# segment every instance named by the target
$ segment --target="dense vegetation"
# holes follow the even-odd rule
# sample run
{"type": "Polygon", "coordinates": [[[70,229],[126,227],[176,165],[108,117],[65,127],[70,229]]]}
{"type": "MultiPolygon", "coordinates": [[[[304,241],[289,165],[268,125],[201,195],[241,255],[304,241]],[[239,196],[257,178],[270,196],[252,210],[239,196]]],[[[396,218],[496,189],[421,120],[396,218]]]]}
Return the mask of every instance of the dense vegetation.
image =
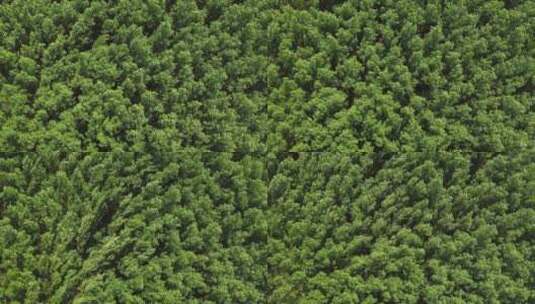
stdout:
{"type": "Polygon", "coordinates": [[[196,303],[259,303],[265,297],[266,283],[265,245],[267,237],[265,165],[263,161],[252,155],[237,159],[228,153],[167,153],[163,155],[124,153],[75,153],[40,156],[29,154],[4,155],[0,163],[2,192],[1,196],[0,245],[0,303],[196,303]]]}
{"type": "Polygon", "coordinates": [[[264,156],[189,152],[148,155],[132,153],[73,153],[42,156],[31,153],[4,154],[0,163],[1,202],[0,241],[0,301],[10,303],[429,303],[533,303],[535,297],[535,150],[512,154],[458,153],[355,154],[350,156],[331,153],[291,153],[282,161],[264,161],[264,156]]]}
{"type": "Polygon", "coordinates": [[[270,53],[276,56],[269,68],[268,108],[270,145],[284,151],[297,151],[384,152],[438,150],[490,151],[498,152],[524,148],[535,139],[535,1],[416,1],[367,1],[360,1],[343,1],[338,5],[326,5],[327,1],[319,1],[319,9],[289,9],[285,7],[272,14],[267,30],[271,45],[270,53]]]}
{"type": "Polygon", "coordinates": [[[269,303],[535,303],[535,150],[518,154],[491,155],[486,153],[417,153],[362,155],[342,155],[331,153],[295,153],[270,169],[269,201],[270,237],[268,243],[269,303]]]}
{"type": "Polygon", "coordinates": [[[262,34],[253,21],[255,10],[247,6],[233,6],[215,1],[203,8],[190,1],[94,1],[77,0],[73,1],[22,0],[18,1],[2,1],[0,8],[0,76],[2,107],[0,113],[0,146],[3,151],[100,151],[123,150],[139,152],[156,151],[177,152],[190,145],[207,151],[262,151],[266,102],[255,88],[261,85],[266,58],[254,52],[261,42],[262,34]],[[217,15],[225,7],[228,12],[220,20],[217,15]]]}
{"type": "Polygon", "coordinates": [[[535,303],[535,1],[531,0],[134,0],[0,0],[0,303],[438,303],[535,303]]]}

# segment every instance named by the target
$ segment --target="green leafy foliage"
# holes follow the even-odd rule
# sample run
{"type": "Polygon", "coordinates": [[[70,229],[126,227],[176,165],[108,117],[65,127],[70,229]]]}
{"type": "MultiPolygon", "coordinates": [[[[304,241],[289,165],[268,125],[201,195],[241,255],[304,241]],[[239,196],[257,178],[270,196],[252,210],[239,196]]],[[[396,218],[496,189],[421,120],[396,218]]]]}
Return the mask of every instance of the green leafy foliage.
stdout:
{"type": "Polygon", "coordinates": [[[238,159],[231,153],[201,153],[185,152],[153,156],[131,153],[71,153],[66,157],[56,154],[47,156],[27,155],[4,155],[0,161],[1,170],[0,183],[3,189],[0,198],[1,217],[0,226],[0,303],[15,303],[257,303],[264,298],[266,272],[264,246],[267,236],[265,173],[262,161],[256,157],[248,155],[238,159]]]}
{"type": "Polygon", "coordinates": [[[330,153],[299,153],[273,164],[269,187],[270,238],[268,242],[269,303],[532,303],[535,299],[535,257],[535,225],[535,150],[523,153],[498,155],[475,153],[454,153],[356,154],[352,156],[330,153]]]}
{"type": "Polygon", "coordinates": [[[270,43],[269,52],[274,59],[270,70],[275,80],[268,82],[269,146],[278,151],[386,152],[439,151],[464,150],[482,152],[499,152],[524,148],[535,139],[533,103],[535,55],[535,3],[531,1],[518,1],[513,4],[503,1],[288,1],[290,5],[274,8],[266,28],[270,43]]]}
{"type": "Polygon", "coordinates": [[[255,28],[255,6],[232,6],[228,3],[219,1],[202,4],[195,1],[141,1],[74,1],[16,0],[3,2],[0,6],[0,98],[2,102],[0,113],[0,151],[39,151],[45,153],[59,149],[69,151],[107,151],[118,150],[140,152],[153,150],[175,152],[194,146],[206,151],[239,152],[256,152],[264,150],[265,99],[260,98],[263,83],[261,71],[268,62],[267,56],[258,55],[253,51],[261,47],[262,32],[255,28]]]}
{"type": "Polygon", "coordinates": [[[535,304],[535,0],[427,0],[4,0],[0,2],[0,303],[365,303],[479,303],[535,304]]]}

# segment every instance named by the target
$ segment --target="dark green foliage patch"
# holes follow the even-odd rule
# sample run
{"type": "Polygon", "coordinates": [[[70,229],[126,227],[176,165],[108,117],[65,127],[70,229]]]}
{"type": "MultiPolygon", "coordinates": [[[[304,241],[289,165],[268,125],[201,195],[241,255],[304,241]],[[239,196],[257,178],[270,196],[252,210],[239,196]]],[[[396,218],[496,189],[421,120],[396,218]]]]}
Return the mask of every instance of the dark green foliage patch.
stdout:
{"type": "Polygon", "coordinates": [[[0,303],[215,303],[458,304],[535,304],[535,1],[531,0],[341,0],[4,0],[0,2],[0,303]]]}

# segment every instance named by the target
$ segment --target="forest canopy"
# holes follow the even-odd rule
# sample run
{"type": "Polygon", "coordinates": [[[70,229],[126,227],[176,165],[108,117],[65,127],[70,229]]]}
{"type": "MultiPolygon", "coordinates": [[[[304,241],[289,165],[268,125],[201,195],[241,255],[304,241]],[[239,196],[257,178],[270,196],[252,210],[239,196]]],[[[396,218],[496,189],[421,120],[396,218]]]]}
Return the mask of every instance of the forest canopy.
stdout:
{"type": "Polygon", "coordinates": [[[535,0],[66,0],[4,0],[0,2],[0,303],[338,303],[439,303],[535,303],[535,0]]]}
{"type": "Polygon", "coordinates": [[[535,78],[535,1],[450,1],[386,0],[340,1],[329,0],[171,1],[157,0],[89,1],[12,0],[2,2],[0,9],[0,75],[2,107],[0,113],[0,144],[3,151],[142,151],[155,150],[178,152],[187,147],[220,152],[294,151],[389,152],[433,150],[448,151],[500,152],[524,148],[535,139],[534,97],[535,78]]]}

